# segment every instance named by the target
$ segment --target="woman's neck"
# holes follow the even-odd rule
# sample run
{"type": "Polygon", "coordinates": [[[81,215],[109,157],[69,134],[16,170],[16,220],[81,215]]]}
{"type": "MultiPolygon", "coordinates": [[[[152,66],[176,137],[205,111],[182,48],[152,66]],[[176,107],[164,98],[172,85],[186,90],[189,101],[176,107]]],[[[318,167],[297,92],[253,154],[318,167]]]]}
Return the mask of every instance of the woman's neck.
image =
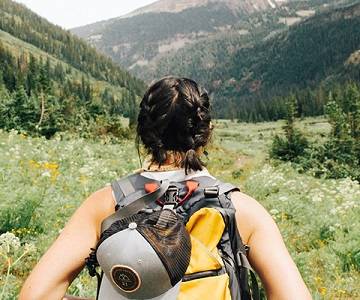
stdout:
{"type": "Polygon", "coordinates": [[[167,158],[165,162],[160,165],[156,161],[152,160],[148,163],[146,168],[145,169],[149,171],[165,171],[178,170],[182,168],[181,165],[181,157],[171,154],[173,155],[167,155],[167,158]]]}
{"type": "Polygon", "coordinates": [[[157,163],[152,163],[145,169],[148,171],[169,171],[182,169],[180,168],[182,167],[176,164],[163,164],[159,166],[157,163]]]}

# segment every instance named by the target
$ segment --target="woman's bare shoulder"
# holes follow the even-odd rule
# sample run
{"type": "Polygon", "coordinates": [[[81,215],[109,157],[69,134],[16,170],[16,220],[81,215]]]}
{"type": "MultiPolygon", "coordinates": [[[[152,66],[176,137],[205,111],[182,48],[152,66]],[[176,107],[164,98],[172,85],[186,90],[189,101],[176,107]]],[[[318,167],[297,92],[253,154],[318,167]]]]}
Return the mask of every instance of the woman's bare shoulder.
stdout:
{"type": "Polygon", "coordinates": [[[112,189],[110,185],[107,185],[91,193],[91,195],[85,200],[87,200],[91,199],[92,201],[96,201],[101,199],[105,201],[105,202],[112,201],[113,204],[114,202],[112,193],[112,189]]]}
{"type": "Polygon", "coordinates": [[[91,193],[87,199],[85,199],[85,202],[89,202],[93,204],[93,206],[98,208],[102,208],[106,211],[109,210],[113,212],[115,207],[115,202],[114,197],[111,186],[105,186],[91,193]]]}
{"type": "Polygon", "coordinates": [[[255,199],[249,195],[242,192],[232,192],[231,195],[231,200],[233,203],[236,210],[236,217],[239,230],[244,243],[248,243],[253,232],[261,227],[266,226],[266,223],[273,222],[272,218],[265,208],[255,199]]]}
{"type": "Polygon", "coordinates": [[[101,219],[105,218],[109,215],[114,212],[115,204],[111,186],[103,186],[105,187],[99,189],[95,191],[83,202],[82,206],[84,206],[88,209],[96,213],[99,217],[101,219]]]}

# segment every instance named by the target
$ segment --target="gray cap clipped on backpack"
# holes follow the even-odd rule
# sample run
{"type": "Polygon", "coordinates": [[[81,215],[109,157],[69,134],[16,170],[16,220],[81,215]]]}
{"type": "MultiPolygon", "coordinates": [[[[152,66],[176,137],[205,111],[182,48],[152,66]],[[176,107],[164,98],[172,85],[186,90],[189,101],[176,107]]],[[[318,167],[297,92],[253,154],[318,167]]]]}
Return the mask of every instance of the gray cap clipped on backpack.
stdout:
{"type": "Polygon", "coordinates": [[[185,273],[190,261],[191,249],[190,237],[182,221],[173,210],[165,209],[149,214],[144,212],[118,221],[105,231],[102,239],[96,250],[96,256],[99,264],[104,273],[101,283],[98,299],[105,300],[122,299],[174,300],[178,297],[181,280],[185,273]]]}

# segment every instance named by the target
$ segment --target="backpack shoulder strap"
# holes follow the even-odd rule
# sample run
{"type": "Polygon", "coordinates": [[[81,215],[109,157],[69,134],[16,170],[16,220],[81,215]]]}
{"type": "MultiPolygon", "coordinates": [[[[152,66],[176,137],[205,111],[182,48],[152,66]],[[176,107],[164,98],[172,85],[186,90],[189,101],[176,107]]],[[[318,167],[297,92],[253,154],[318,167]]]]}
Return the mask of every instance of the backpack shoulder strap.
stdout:
{"type": "Polygon", "coordinates": [[[230,183],[226,183],[220,182],[218,185],[219,191],[219,195],[225,194],[226,195],[231,192],[236,191],[240,191],[240,188],[230,183]]]}
{"type": "MultiPolygon", "coordinates": [[[[101,225],[101,232],[104,232],[112,223],[116,221],[135,214],[157,199],[161,197],[168,189],[170,182],[167,180],[163,180],[159,182],[159,186],[153,191],[149,193],[146,193],[143,188],[136,188],[136,185],[144,186],[147,181],[145,179],[137,177],[138,180],[134,184],[134,191],[126,196],[119,199],[120,208],[111,215],[104,220],[101,225]]],[[[131,183],[126,182],[126,186],[131,183]]],[[[121,181],[119,185],[121,187],[121,181]]]]}
{"type": "Polygon", "coordinates": [[[238,230],[236,221],[235,216],[235,208],[231,200],[230,194],[234,191],[240,191],[239,188],[229,183],[221,183],[219,186],[219,197],[220,205],[224,208],[231,209],[234,211],[228,215],[231,224],[232,229],[229,233],[231,241],[231,245],[235,260],[237,269],[239,273],[241,292],[242,294],[241,299],[247,299],[260,300],[260,295],[259,288],[255,274],[249,262],[247,257],[249,249],[249,246],[244,244],[238,230]],[[248,280],[248,275],[250,275],[251,287],[249,291],[248,280]]]}
{"type": "Polygon", "coordinates": [[[136,177],[141,176],[138,174],[132,174],[134,175],[127,176],[123,178],[117,179],[119,180],[114,180],[111,184],[112,189],[114,197],[116,202],[116,206],[115,209],[118,210],[121,205],[122,200],[126,197],[132,193],[136,191],[133,180],[136,177]]]}

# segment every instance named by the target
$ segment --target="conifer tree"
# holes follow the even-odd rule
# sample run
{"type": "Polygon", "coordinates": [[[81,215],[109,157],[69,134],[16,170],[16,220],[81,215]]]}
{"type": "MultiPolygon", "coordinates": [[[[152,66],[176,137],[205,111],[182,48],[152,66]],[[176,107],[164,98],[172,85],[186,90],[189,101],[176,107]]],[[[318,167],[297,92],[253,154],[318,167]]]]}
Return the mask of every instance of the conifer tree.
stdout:
{"type": "Polygon", "coordinates": [[[27,76],[26,80],[27,90],[29,96],[37,91],[39,76],[39,67],[36,58],[31,54],[30,53],[29,60],[29,64],[27,76]]]}
{"type": "Polygon", "coordinates": [[[292,93],[287,100],[286,105],[287,110],[286,115],[286,122],[283,128],[286,137],[282,137],[278,135],[275,135],[272,146],[270,150],[270,157],[280,159],[286,161],[296,161],[299,157],[303,155],[308,145],[308,141],[303,135],[295,126],[295,121],[297,114],[297,101],[296,97],[292,93]]]}
{"type": "MultiPolygon", "coordinates": [[[[9,93],[4,84],[0,82],[0,128],[11,129],[12,127],[12,118],[15,113],[11,110],[13,110],[12,99],[9,93]]],[[[0,81],[2,78],[1,73],[0,75],[0,81]]]]}

